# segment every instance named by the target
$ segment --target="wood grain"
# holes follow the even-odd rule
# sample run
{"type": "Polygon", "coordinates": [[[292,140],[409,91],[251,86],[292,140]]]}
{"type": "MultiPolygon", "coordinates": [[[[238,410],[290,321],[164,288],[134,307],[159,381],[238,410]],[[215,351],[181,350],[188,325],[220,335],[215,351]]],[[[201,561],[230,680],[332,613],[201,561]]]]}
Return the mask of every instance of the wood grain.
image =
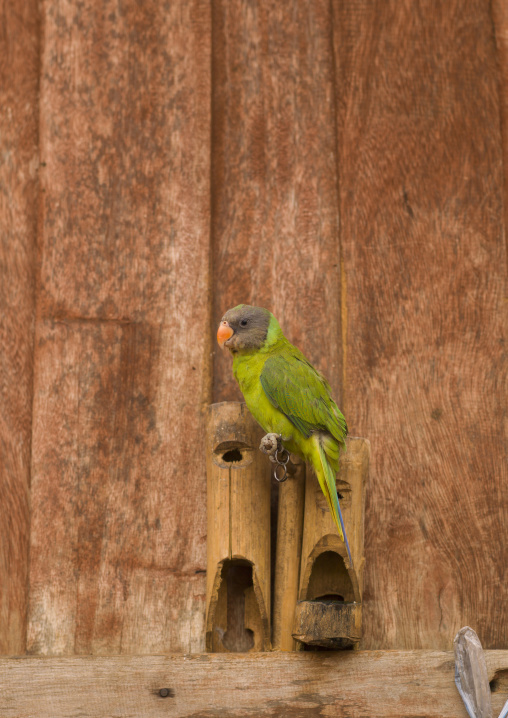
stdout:
{"type": "Polygon", "coordinates": [[[314,600],[312,601],[299,601],[296,605],[294,619],[293,636],[301,644],[312,647],[318,647],[333,650],[352,648],[357,648],[362,635],[362,608],[361,603],[343,603],[336,601],[324,601],[314,600]]]}
{"type": "Polygon", "coordinates": [[[175,646],[175,650],[201,649],[204,637],[206,508],[197,503],[196,496],[205,494],[199,431],[179,420],[189,409],[188,390],[194,391],[199,402],[200,378],[196,371],[187,379],[189,386],[175,390],[174,363],[171,359],[174,334],[171,328],[140,323],[53,321],[39,325],[34,409],[33,490],[34,501],[31,537],[31,595],[28,650],[38,653],[147,653],[175,646]]]}
{"type": "MultiPolygon", "coordinates": [[[[87,718],[102,718],[112,715],[123,718],[168,716],[211,718],[218,715],[233,718],[251,714],[292,718],[327,716],[377,716],[381,718],[467,718],[467,713],[455,686],[453,653],[436,651],[341,652],[301,653],[214,654],[180,656],[35,658],[0,659],[0,712],[6,718],[62,718],[77,715],[87,718]],[[161,688],[170,689],[171,695],[162,699],[159,693],[161,688]]],[[[486,655],[490,676],[508,663],[507,651],[489,651],[486,655]]],[[[495,716],[508,696],[499,692],[491,695],[495,716]]]]}
{"type": "Polygon", "coordinates": [[[26,629],[29,527],[30,440],[31,436],[35,258],[38,200],[38,93],[40,32],[37,1],[21,0],[15,3],[2,3],[0,7],[0,129],[0,448],[0,653],[22,653],[25,649],[26,629]]]}
{"type": "MultiPolygon", "coordinates": [[[[491,8],[496,45],[496,50],[498,70],[498,79],[502,141],[504,184],[503,191],[505,228],[507,224],[508,212],[508,4],[502,0],[492,0],[491,4],[491,8]]],[[[505,232],[505,237],[508,247],[508,236],[505,232]]],[[[508,297],[508,289],[504,295],[508,297]]]]}
{"type": "Polygon", "coordinates": [[[210,13],[205,0],[161,4],[153,0],[140,4],[132,0],[94,1],[79,9],[69,2],[46,4],[43,20],[45,37],[41,83],[41,151],[45,165],[43,183],[45,194],[39,296],[39,309],[42,316],[144,321],[190,326],[203,312],[202,306],[188,311],[208,296],[209,182],[210,13]],[[184,305],[181,298],[194,290],[194,304],[184,305]]]}
{"type": "MultiPolygon", "coordinates": [[[[214,296],[214,328],[225,310],[242,302],[264,306],[274,312],[288,338],[300,347],[329,379],[338,403],[341,399],[340,253],[337,241],[338,227],[336,146],[330,4],[324,0],[309,3],[299,0],[288,3],[273,3],[268,0],[252,3],[247,0],[218,0],[213,3],[212,190],[212,221],[214,296]]],[[[214,366],[214,401],[242,398],[231,373],[230,361],[217,350],[214,366]]]]}
{"type": "Polygon", "coordinates": [[[503,351],[503,286],[506,263],[503,217],[503,177],[496,59],[488,1],[469,2],[345,2],[333,1],[333,23],[336,64],[341,234],[346,278],[347,340],[345,411],[352,432],[369,438],[372,446],[371,480],[367,489],[364,612],[364,648],[448,648],[457,629],[466,624],[474,628],[485,648],[508,646],[508,603],[500,598],[508,561],[505,533],[508,508],[506,446],[506,363],[503,351]]]}
{"type": "MultiPolygon", "coordinates": [[[[508,646],[508,606],[502,595],[508,558],[504,537],[507,511],[506,371],[503,295],[506,265],[505,221],[506,137],[506,10],[501,0],[421,0],[251,2],[242,0],[154,2],[43,2],[24,1],[2,5],[0,43],[0,311],[0,651],[23,652],[28,629],[28,649],[34,653],[200,651],[204,646],[206,512],[203,409],[211,400],[211,329],[227,308],[243,300],[272,308],[286,333],[328,377],[353,433],[369,438],[372,446],[371,480],[367,488],[364,646],[368,648],[449,648],[456,630],[469,623],[487,649],[508,646]],[[33,392],[34,251],[40,182],[41,193],[33,392]],[[27,575],[30,461],[33,519],[27,575]],[[33,456],[30,460],[33,399],[33,456]]],[[[213,399],[239,399],[227,356],[215,354],[213,399]]]]}
{"type": "Polygon", "coordinates": [[[202,650],[204,646],[206,521],[203,408],[210,401],[208,284],[209,280],[209,192],[210,15],[205,1],[160,3],[107,0],[82,4],[44,3],[44,46],[41,85],[41,151],[45,166],[38,313],[35,360],[30,606],[27,648],[34,653],[110,653],[202,650]]]}

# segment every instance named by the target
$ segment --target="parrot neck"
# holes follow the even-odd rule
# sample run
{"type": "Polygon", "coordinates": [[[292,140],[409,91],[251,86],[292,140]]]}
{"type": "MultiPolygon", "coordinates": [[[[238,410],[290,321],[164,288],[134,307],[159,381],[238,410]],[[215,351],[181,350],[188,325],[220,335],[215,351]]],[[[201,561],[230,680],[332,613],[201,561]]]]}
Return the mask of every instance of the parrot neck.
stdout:
{"type": "Polygon", "coordinates": [[[281,341],[286,341],[279,324],[276,318],[272,315],[269,323],[268,328],[266,339],[264,344],[260,351],[265,352],[271,351],[276,344],[281,341]]]}
{"type": "Polygon", "coordinates": [[[264,364],[273,352],[277,352],[279,348],[281,349],[288,343],[282,332],[276,319],[272,315],[268,327],[266,338],[263,345],[259,348],[248,351],[239,351],[233,354],[233,373],[239,384],[244,397],[248,396],[259,384],[259,377],[264,364]]]}
{"type": "Polygon", "coordinates": [[[278,346],[282,346],[288,343],[282,332],[278,322],[272,314],[272,316],[269,323],[265,340],[262,346],[257,348],[242,349],[233,352],[233,371],[236,371],[236,367],[248,360],[252,357],[272,353],[278,346]]]}

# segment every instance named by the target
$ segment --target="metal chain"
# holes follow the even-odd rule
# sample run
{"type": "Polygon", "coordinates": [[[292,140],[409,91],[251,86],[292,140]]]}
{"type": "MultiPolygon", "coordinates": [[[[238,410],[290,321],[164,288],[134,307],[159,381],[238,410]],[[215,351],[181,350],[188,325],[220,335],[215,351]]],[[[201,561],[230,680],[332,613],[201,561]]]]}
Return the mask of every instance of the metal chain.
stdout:
{"type": "Polygon", "coordinates": [[[278,441],[278,445],[274,455],[273,460],[276,465],[274,468],[274,477],[277,482],[281,483],[287,480],[288,477],[287,472],[287,465],[290,459],[290,453],[282,445],[280,436],[278,441]]]}

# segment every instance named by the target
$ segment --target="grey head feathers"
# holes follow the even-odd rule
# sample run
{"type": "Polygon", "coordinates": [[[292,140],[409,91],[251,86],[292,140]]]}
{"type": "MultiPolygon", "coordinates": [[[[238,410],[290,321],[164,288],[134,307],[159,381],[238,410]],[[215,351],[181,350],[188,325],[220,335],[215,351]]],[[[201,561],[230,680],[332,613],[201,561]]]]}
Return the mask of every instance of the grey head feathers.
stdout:
{"type": "Polygon", "coordinates": [[[225,346],[233,352],[254,351],[260,349],[264,344],[266,340],[269,326],[272,316],[270,312],[264,308],[244,304],[240,304],[226,312],[222,318],[221,322],[226,321],[233,330],[233,336],[225,342],[225,346]]]}

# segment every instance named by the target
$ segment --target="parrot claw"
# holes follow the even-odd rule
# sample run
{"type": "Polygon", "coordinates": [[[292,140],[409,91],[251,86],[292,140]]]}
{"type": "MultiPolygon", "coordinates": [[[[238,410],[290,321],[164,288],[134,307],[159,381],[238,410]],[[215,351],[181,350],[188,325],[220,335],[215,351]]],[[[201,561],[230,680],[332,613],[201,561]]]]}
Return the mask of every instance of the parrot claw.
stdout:
{"type": "Polygon", "coordinates": [[[288,476],[294,476],[297,467],[290,461],[290,452],[282,445],[282,435],[274,433],[267,433],[261,440],[259,449],[268,456],[271,462],[276,465],[274,469],[274,478],[279,482],[285,481],[288,476]],[[282,474],[277,471],[280,466],[282,469],[282,474]]]}
{"type": "Polygon", "coordinates": [[[280,434],[272,433],[267,433],[261,440],[260,447],[259,447],[261,451],[269,456],[270,460],[276,463],[275,455],[281,448],[281,438],[280,434]]]}

